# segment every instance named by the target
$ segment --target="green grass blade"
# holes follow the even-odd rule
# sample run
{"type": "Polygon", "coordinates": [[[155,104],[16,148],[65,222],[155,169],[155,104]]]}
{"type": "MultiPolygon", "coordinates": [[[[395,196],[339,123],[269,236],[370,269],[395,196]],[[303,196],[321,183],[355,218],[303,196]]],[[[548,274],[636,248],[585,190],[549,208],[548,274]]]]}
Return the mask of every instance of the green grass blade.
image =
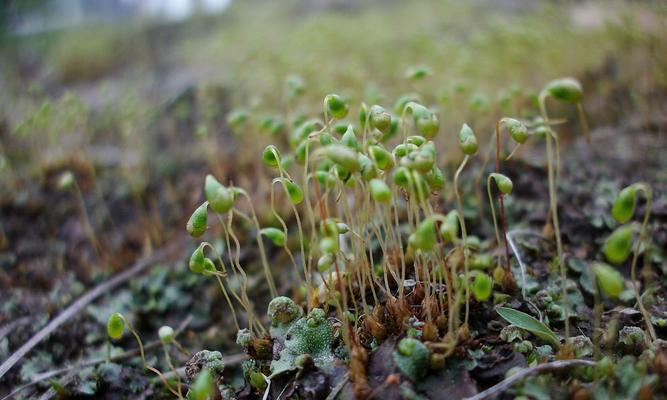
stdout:
{"type": "Polygon", "coordinates": [[[517,310],[505,307],[500,307],[496,310],[500,316],[510,323],[535,335],[536,336],[552,345],[556,348],[560,348],[560,341],[554,332],[545,324],[528,314],[517,310]]]}

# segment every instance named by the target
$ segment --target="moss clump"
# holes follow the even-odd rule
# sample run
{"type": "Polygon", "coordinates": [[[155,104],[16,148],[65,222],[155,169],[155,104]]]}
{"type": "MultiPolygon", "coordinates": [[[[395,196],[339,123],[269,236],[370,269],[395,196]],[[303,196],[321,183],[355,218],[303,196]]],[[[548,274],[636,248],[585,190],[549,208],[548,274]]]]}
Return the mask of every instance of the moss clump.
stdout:
{"type": "Polygon", "coordinates": [[[416,381],[425,375],[428,369],[429,363],[429,352],[427,347],[419,340],[412,338],[403,338],[398,344],[396,349],[393,353],[393,359],[396,364],[404,375],[406,375],[411,381],[416,381]]]}
{"type": "Polygon", "coordinates": [[[196,353],[186,364],[186,375],[189,379],[193,379],[203,370],[209,370],[215,382],[221,377],[225,367],[222,354],[218,351],[203,350],[196,353]]]}
{"type": "Polygon", "coordinates": [[[618,341],[620,346],[625,350],[630,351],[641,348],[644,345],[646,338],[645,332],[641,328],[634,326],[624,326],[619,332],[618,341]]]}
{"type": "Polygon", "coordinates": [[[290,324],[285,332],[283,346],[279,358],[271,363],[271,371],[273,375],[296,368],[296,362],[298,357],[307,354],[311,356],[314,362],[315,366],[321,369],[330,369],[333,359],[332,346],[334,339],[334,334],[332,325],[327,320],[323,310],[316,308],[311,311],[307,316],[299,319],[290,324]]]}
{"type": "Polygon", "coordinates": [[[288,329],[292,323],[303,315],[302,309],[290,298],[284,296],[280,296],[273,299],[269,304],[267,312],[271,325],[270,330],[270,334],[272,338],[280,340],[282,342],[288,329]]]}

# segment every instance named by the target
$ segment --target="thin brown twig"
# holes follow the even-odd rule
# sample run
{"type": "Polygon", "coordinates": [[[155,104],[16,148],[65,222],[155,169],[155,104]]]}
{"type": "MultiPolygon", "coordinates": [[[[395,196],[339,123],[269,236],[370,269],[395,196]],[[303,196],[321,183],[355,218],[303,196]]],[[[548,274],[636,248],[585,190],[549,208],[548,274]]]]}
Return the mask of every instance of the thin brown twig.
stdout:
{"type": "Polygon", "coordinates": [[[565,368],[581,366],[587,366],[591,367],[596,365],[595,361],[579,359],[573,359],[569,360],[559,360],[542,364],[529,368],[524,369],[495,385],[471,397],[468,397],[463,400],[478,400],[493,399],[511,387],[516,383],[534,374],[553,371],[565,368]]]}

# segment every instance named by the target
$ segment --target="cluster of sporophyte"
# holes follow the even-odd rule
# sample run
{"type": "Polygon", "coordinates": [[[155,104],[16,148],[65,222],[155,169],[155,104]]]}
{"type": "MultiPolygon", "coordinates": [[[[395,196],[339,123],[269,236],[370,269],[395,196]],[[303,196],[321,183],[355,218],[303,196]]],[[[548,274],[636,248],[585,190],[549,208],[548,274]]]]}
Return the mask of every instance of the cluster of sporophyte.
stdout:
{"type": "MultiPolygon", "coordinates": [[[[566,279],[558,218],[556,189],[559,175],[558,140],[544,106],[547,98],[580,105],[582,97],[581,85],[571,77],[550,82],[539,97],[541,116],[529,121],[506,117],[498,121],[488,154],[495,148],[495,170],[487,175],[486,186],[498,257],[480,251],[480,239],[470,235],[464,216],[460,181],[462,172],[480,147],[473,129],[463,122],[458,137],[463,158],[449,186],[433,139],[442,131],[437,113],[411,95],[401,96],[391,111],[380,105],[360,104],[356,122],[349,122],[350,104],[340,95],[330,94],[323,99],[321,118],[298,117],[291,123],[284,151],[274,144],[264,148],[261,161],[275,173],[269,189],[274,225],[261,226],[249,194],[240,187],[225,185],[209,174],[204,185],[205,201],[192,213],[186,229],[193,238],[203,236],[209,228],[209,216],[214,215],[220,226],[224,251],[204,241],[192,253],[188,267],[194,272],[217,280],[239,333],[237,341],[253,358],[244,368],[246,378],[257,391],[265,391],[270,378],[284,372],[312,367],[327,370],[335,359],[347,361],[356,396],[366,399],[371,392],[365,373],[369,350],[389,337],[411,336],[399,341],[393,356],[397,368],[410,380],[416,381],[431,368],[442,368],[459,344],[470,338],[469,318],[472,306],[492,300],[500,303],[519,288],[511,272],[504,199],[514,190],[512,180],[500,172],[503,127],[517,148],[531,137],[546,139],[551,221],[548,225],[557,243],[565,327],[564,344],[546,325],[526,314],[505,308],[501,316],[520,328],[532,333],[556,348],[570,349],[566,279]],[[248,296],[249,280],[241,261],[238,220],[251,227],[259,252],[265,278],[272,300],[268,309],[270,327],[267,331],[248,296]],[[286,253],[291,264],[293,299],[279,296],[273,275],[278,267],[269,265],[264,238],[286,253]],[[276,208],[278,195],[287,200],[292,215],[286,216],[276,208]],[[444,198],[453,193],[456,207],[444,213],[444,198]],[[242,329],[236,306],[242,308],[248,325],[242,329]],[[297,222],[288,226],[285,217],[297,222]]],[[[651,193],[646,185],[639,184],[622,191],[612,213],[619,221],[626,222],[633,213],[635,192],[651,193]]],[[[614,233],[605,252],[610,261],[621,261],[629,255],[627,232],[614,233]]],[[[595,267],[600,289],[613,296],[617,275],[605,268],[595,267]]],[[[242,129],[248,115],[236,113],[229,117],[235,129],[242,129]]],[[[297,97],[302,87],[297,79],[290,86],[297,97]]],[[[632,271],[635,283],[635,265],[641,243],[637,245],[632,271]]],[[[646,235],[646,218],[641,230],[641,239],[646,235]]],[[[650,321],[634,288],[648,325],[650,321]]],[[[180,395],[180,383],[172,391],[180,395]]]]}

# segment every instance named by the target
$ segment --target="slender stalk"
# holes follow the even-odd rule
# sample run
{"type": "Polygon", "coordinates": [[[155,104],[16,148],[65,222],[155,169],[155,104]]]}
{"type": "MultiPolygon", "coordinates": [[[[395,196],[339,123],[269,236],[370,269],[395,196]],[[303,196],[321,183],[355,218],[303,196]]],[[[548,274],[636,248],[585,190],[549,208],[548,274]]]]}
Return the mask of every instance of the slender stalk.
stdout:
{"type": "Polygon", "coordinates": [[[97,238],[89,218],[84,199],[82,192],[78,183],[75,178],[73,186],[76,193],[79,205],[82,220],[85,233],[89,240],[98,259],[101,260],[102,248],[100,243],[97,238]]]}
{"type": "MultiPolygon", "coordinates": [[[[457,212],[462,234],[464,258],[464,270],[466,278],[464,281],[465,289],[465,315],[464,322],[467,326],[469,317],[469,286],[467,283],[467,278],[469,271],[469,252],[467,240],[467,232],[463,212],[462,200],[458,184],[459,177],[466,165],[469,159],[469,155],[466,155],[457,170],[454,177],[454,184],[457,203],[457,212]]],[[[455,271],[452,271],[452,278],[456,280],[456,275],[455,271]]],[[[458,307],[458,302],[457,300],[456,307],[458,307]]]]}
{"type": "MultiPolygon", "coordinates": [[[[226,270],[225,265],[220,255],[213,245],[207,242],[202,243],[213,251],[217,258],[223,270],[224,274],[221,275],[215,274],[216,278],[219,283],[221,290],[227,302],[232,314],[237,331],[240,329],[235,309],[224,285],[223,286],[222,278],[227,279],[226,270]]],[[[236,293],[232,291],[238,301],[243,305],[243,303],[236,293]]],[[[224,226],[222,219],[216,212],[215,214],[223,226],[224,226]]]]}
{"type": "Polygon", "coordinates": [[[269,266],[267,257],[263,242],[263,239],[260,232],[261,228],[258,220],[256,214],[255,210],[252,204],[252,200],[249,195],[245,190],[237,188],[238,192],[244,196],[247,200],[250,207],[253,222],[256,228],[257,232],[255,237],[258,247],[262,264],[269,289],[271,297],[274,298],[278,296],[277,291],[273,277],[269,266]]]}
{"type": "MultiPolygon", "coordinates": [[[[280,178],[277,178],[272,181],[270,192],[270,203],[272,212],[275,218],[278,220],[282,227],[284,233],[287,238],[288,235],[288,229],[286,224],[284,220],[280,215],[275,208],[275,196],[274,185],[278,180],[280,178]]],[[[285,242],[284,248],[286,252],[291,260],[293,264],[298,281],[300,286],[303,286],[304,281],[299,271],[298,266],[294,257],[286,243],[285,242]]],[[[286,194],[287,192],[283,183],[283,187],[286,194]]],[[[303,241],[302,237],[300,241],[303,241]]],[[[305,267],[304,269],[304,275],[305,273],[305,267]]]]}
{"type": "Polygon", "coordinates": [[[600,290],[599,283],[595,277],[593,283],[594,304],[594,308],[593,341],[593,345],[594,357],[597,362],[601,359],[600,336],[599,332],[601,325],[601,318],[603,310],[603,306],[600,297],[600,290]]]}
{"type": "Polygon", "coordinates": [[[144,368],[156,374],[161,380],[165,386],[169,391],[180,399],[183,399],[182,395],[172,387],[162,372],[148,364],[145,357],[145,353],[142,341],[139,335],[131,323],[123,316],[121,316],[128,328],[135,338],[139,348],[141,361],[144,368]]]}
{"type": "MultiPolygon", "coordinates": [[[[496,240],[499,245],[500,242],[500,236],[494,204],[493,203],[493,198],[491,192],[491,184],[492,176],[490,173],[487,179],[487,191],[489,203],[491,211],[494,228],[496,240]]],[[[498,266],[500,263],[500,257],[499,255],[497,260],[498,266]]]]}
{"type": "MultiPolygon", "coordinates": [[[[498,195],[500,208],[501,212],[501,221],[503,237],[504,241],[506,264],[506,270],[507,276],[511,276],[510,263],[509,247],[507,239],[506,218],[505,213],[504,200],[504,196],[502,192],[498,191],[498,195]]],[[[495,134],[496,138],[496,172],[500,174],[500,125],[501,121],[499,120],[496,124],[495,134]]]]}
{"type": "Polygon", "coordinates": [[[172,361],[167,345],[164,343],[162,343],[163,350],[166,362],[169,367],[171,372],[176,376],[177,384],[177,390],[179,399],[182,398],[182,384],[180,375],[176,372],[176,369],[172,361]]]}
{"type": "Polygon", "coordinates": [[[636,274],[637,264],[642,244],[646,244],[647,226],[651,213],[653,198],[650,186],[643,184],[637,184],[637,191],[643,192],[646,198],[646,201],[644,217],[640,230],[640,235],[635,247],[631,267],[631,278],[636,299],[646,325],[647,331],[649,334],[649,341],[653,342],[657,337],[651,321],[650,315],[644,305],[641,297],[636,274]]]}
{"type": "MultiPolygon", "coordinates": [[[[557,179],[555,175],[555,168],[560,168],[555,165],[553,145],[552,141],[556,139],[555,132],[552,131],[546,135],[546,147],[548,175],[548,183],[550,206],[550,210],[556,243],[561,282],[562,296],[564,314],[565,344],[570,336],[570,331],[569,312],[567,294],[567,281],[566,270],[563,251],[562,240],[560,232],[558,213],[557,191],[557,179]]],[[[544,121],[548,124],[549,118],[546,109],[546,94],[541,94],[539,98],[539,107],[544,121]]]]}

